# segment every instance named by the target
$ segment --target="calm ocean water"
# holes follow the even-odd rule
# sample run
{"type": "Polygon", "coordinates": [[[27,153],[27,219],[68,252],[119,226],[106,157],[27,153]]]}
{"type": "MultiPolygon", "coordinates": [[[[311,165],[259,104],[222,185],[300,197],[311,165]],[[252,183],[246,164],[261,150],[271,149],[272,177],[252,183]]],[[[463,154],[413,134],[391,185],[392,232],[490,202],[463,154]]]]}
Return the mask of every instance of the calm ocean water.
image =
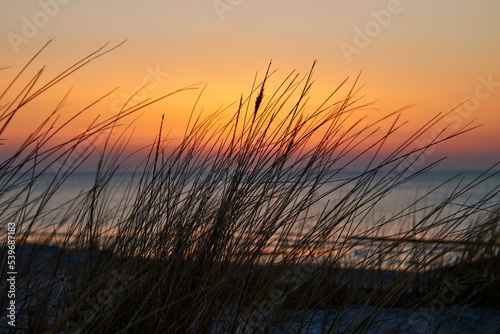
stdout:
{"type": "MultiPolygon", "coordinates": [[[[466,206],[472,205],[500,189],[500,174],[489,173],[485,175],[481,172],[466,172],[462,173],[441,171],[430,171],[393,188],[383,196],[378,196],[376,205],[360,214],[369,222],[373,222],[390,219],[396,215],[416,211],[417,217],[422,217],[425,213],[429,212],[430,208],[465,189],[464,194],[450,201],[446,208],[450,213],[466,206]]],[[[85,173],[81,172],[72,174],[54,194],[49,203],[49,208],[55,208],[64,204],[93,187],[95,177],[94,173],[85,173]]],[[[337,189],[317,203],[316,208],[320,212],[327,203],[331,205],[342,199],[353,188],[353,183],[341,186],[346,180],[354,178],[359,173],[353,172],[340,172],[332,178],[330,183],[321,189],[327,191],[329,186],[337,189]]],[[[134,188],[138,183],[138,177],[132,178],[133,174],[124,173],[115,177],[111,187],[112,191],[108,199],[111,207],[118,204],[130,183],[134,188]]],[[[498,194],[490,199],[484,208],[491,208],[500,204],[500,198],[498,194]]],[[[52,176],[47,174],[42,180],[42,184],[48,184],[52,176]]],[[[413,214],[409,219],[413,220],[417,218],[413,214]]],[[[369,194],[377,194],[376,189],[369,194]]],[[[378,179],[375,179],[371,184],[374,185],[378,179]]]]}
{"type": "MultiPolygon", "coordinates": [[[[430,171],[391,189],[382,196],[378,196],[377,188],[363,195],[365,199],[373,196],[373,200],[362,206],[351,215],[348,221],[350,234],[355,236],[371,230],[369,235],[375,237],[394,235],[409,230],[440,203],[447,201],[448,203],[440,213],[428,221],[433,222],[449,217],[482,201],[481,210],[475,215],[484,217],[500,207],[500,197],[497,193],[500,186],[500,175],[491,173],[484,175],[480,172],[469,172],[458,175],[456,172],[430,171]],[[449,197],[464,190],[461,196],[449,197]],[[372,226],[379,226],[375,230],[372,226]]],[[[54,232],[53,225],[64,219],[64,213],[72,204],[74,210],[78,210],[78,202],[71,201],[92,188],[95,176],[93,173],[80,173],[72,174],[55,192],[45,207],[46,214],[40,216],[37,231],[43,234],[54,232]]],[[[343,199],[353,187],[353,183],[341,186],[345,181],[355,178],[358,174],[354,172],[342,172],[335,175],[329,184],[320,189],[326,191],[336,189],[320,200],[309,211],[305,226],[306,228],[314,225],[326,205],[334,205],[343,199]]],[[[121,200],[128,186],[137,187],[138,177],[133,178],[131,174],[124,173],[114,178],[107,194],[105,203],[98,203],[107,211],[106,216],[118,222],[118,217],[129,207],[121,200]]],[[[371,256],[378,249],[372,245],[355,245],[345,258],[355,262],[371,256]]],[[[453,229],[458,230],[474,222],[474,216],[456,225],[453,229]]],[[[47,175],[40,180],[39,189],[43,189],[51,181],[52,175],[47,175]]],[[[435,232],[427,233],[421,237],[431,237],[433,233],[439,235],[439,228],[435,232]]],[[[405,249],[398,249],[398,256],[405,257],[405,249]]],[[[369,185],[376,185],[380,178],[376,177],[369,185]]],[[[353,198],[348,203],[352,203],[357,199],[353,198]]],[[[192,186],[188,184],[185,190],[192,186]]],[[[58,231],[64,232],[64,227],[58,231]]]]}

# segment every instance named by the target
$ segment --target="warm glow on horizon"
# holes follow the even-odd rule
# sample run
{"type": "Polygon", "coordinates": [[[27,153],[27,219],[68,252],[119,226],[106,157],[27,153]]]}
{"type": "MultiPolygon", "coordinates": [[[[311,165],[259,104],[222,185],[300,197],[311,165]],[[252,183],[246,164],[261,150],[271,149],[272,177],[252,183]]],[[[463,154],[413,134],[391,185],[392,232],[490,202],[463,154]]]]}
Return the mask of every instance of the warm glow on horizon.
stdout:
{"type": "MultiPolygon", "coordinates": [[[[500,159],[500,46],[498,42],[500,2],[492,0],[468,1],[411,1],[407,0],[347,1],[229,1],[225,0],[152,2],[120,1],[95,1],[42,0],[34,2],[13,2],[3,5],[0,23],[0,66],[12,66],[1,71],[0,91],[4,89],[25,64],[52,36],[56,38],[23,76],[18,87],[29,80],[43,65],[48,65],[39,81],[40,85],[109,41],[112,46],[128,39],[121,47],[89,64],[46,93],[15,117],[2,137],[8,139],[2,149],[10,151],[52,111],[71,88],[68,99],[61,111],[61,121],[118,87],[115,92],[93,107],[65,131],[71,133],[86,128],[97,116],[108,117],[118,112],[131,95],[144,86],[132,103],[155,98],[194,84],[196,89],[178,93],[140,112],[141,116],[134,124],[134,136],[130,146],[136,148],[152,143],[159,130],[161,117],[165,115],[164,132],[170,139],[179,140],[184,133],[191,110],[200,95],[195,111],[206,115],[227,107],[227,119],[236,112],[240,96],[248,97],[255,75],[259,84],[271,60],[274,73],[266,85],[266,100],[293,69],[303,78],[316,60],[308,110],[313,111],[346,77],[351,78],[331,102],[343,98],[360,72],[360,104],[372,103],[358,113],[369,116],[371,121],[405,107],[399,122],[409,122],[396,136],[396,143],[387,143],[388,151],[438,113],[444,113],[464,103],[427,132],[423,140],[445,128],[451,134],[475,119],[474,125],[483,125],[439,147],[430,161],[446,155],[450,159],[441,168],[464,169],[485,169],[500,159]]],[[[389,121],[382,125],[382,132],[391,126],[389,121]]]]}

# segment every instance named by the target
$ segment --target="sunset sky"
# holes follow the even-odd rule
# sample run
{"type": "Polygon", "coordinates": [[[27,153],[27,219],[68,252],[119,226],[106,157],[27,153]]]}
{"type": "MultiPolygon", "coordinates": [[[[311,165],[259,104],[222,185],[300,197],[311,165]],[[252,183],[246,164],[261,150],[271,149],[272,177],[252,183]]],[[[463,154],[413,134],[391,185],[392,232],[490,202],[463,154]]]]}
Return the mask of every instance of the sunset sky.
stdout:
{"type": "MultiPolygon", "coordinates": [[[[68,89],[73,87],[65,111],[82,106],[119,86],[119,91],[95,107],[94,114],[109,115],[138,87],[149,81],[142,97],[149,99],[198,82],[200,89],[181,93],[148,109],[136,124],[134,143],[139,145],[153,140],[163,113],[166,120],[165,127],[173,139],[181,136],[192,107],[204,84],[208,84],[198,106],[198,111],[209,112],[238,101],[241,94],[248,94],[256,73],[262,78],[270,59],[275,70],[270,89],[293,70],[305,75],[316,59],[315,82],[311,95],[311,108],[318,104],[346,78],[350,77],[350,84],[362,70],[360,82],[364,102],[375,102],[365,111],[375,118],[412,104],[401,116],[410,123],[400,136],[406,135],[438,113],[443,113],[466,101],[464,105],[451,114],[437,127],[455,129],[477,118],[474,124],[482,127],[453,140],[434,152],[435,158],[446,155],[450,158],[441,168],[466,169],[485,169],[500,159],[500,0],[388,0],[382,1],[256,0],[98,1],[56,0],[22,1],[7,0],[0,3],[0,65],[12,67],[1,71],[0,90],[4,88],[27,61],[53,36],[55,40],[38,59],[29,73],[33,74],[43,65],[48,65],[42,81],[46,81],[71,64],[106,43],[117,44],[126,39],[126,43],[69,78],[15,119],[5,136],[12,143],[21,138],[46,113],[55,107],[68,89]]],[[[90,114],[81,124],[91,119],[90,114]]]]}

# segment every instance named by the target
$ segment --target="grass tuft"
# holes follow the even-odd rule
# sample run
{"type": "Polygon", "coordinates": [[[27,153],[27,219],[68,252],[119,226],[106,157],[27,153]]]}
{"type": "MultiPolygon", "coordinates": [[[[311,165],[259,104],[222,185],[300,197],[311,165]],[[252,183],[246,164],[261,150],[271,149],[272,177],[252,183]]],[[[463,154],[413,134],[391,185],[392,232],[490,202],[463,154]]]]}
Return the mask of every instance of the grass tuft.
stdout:
{"type": "MultiPolygon", "coordinates": [[[[13,221],[16,226],[17,309],[15,329],[10,327],[3,316],[0,327],[22,333],[120,333],[311,332],[320,324],[320,331],[345,332],[384,332],[389,310],[400,308],[390,330],[401,331],[421,326],[422,313],[429,319],[437,313],[435,305],[443,305],[437,322],[425,321],[428,330],[447,323],[446,309],[485,306],[499,309],[500,246],[498,186],[478,200],[465,200],[473,190],[497,175],[491,170],[470,181],[461,180],[442,202],[429,203],[428,198],[457,178],[448,180],[392,215],[376,218],[372,212],[391,193],[433,168],[440,160],[418,168],[420,158],[433,147],[472,129],[472,124],[451,133],[440,133],[427,147],[415,148],[415,142],[446,115],[438,115],[386,154],[387,142],[396,141],[404,124],[397,112],[373,121],[358,115],[366,105],[361,104],[356,79],[350,87],[346,79],[317,109],[307,104],[312,86],[312,71],[302,78],[291,73],[269,93],[271,62],[261,83],[253,86],[249,97],[242,96],[232,116],[224,123],[220,110],[203,118],[191,116],[184,137],[176,147],[166,146],[162,117],[156,139],[142,163],[132,171],[121,168],[132,159],[127,150],[130,126],[136,114],[148,106],[190,87],[130,106],[127,101],[120,112],[105,119],[95,118],[86,130],[59,144],[53,138],[90,109],[78,110],[66,121],[60,122],[60,109],[66,97],[26,139],[0,161],[0,217],[2,229],[13,221]],[[63,185],[79,174],[81,164],[96,153],[99,157],[91,186],[62,204],[56,198],[63,185]],[[345,173],[353,166],[365,162],[361,173],[345,173]],[[361,252],[366,255],[353,261],[352,256],[361,252]],[[257,91],[253,112],[250,102],[257,91]]],[[[50,42],[37,53],[1,92],[0,137],[20,113],[69,75],[119,46],[103,46],[44,83],[43,68],[26,80],[26,72],[50,42]],[[24,86],[14,92],[20,80],[25,80],[24,86]]],[[[2,282],[7,279],[7,238],[1,249],[2,282]]],[[[2,309],[7,310],[7,289],[2,289],[2,309]]],[[[96,108],[112,91],[88,105],[96,108]]],[[[7,138],[2,138],[1,145],[13,149],[7,138]]]]}

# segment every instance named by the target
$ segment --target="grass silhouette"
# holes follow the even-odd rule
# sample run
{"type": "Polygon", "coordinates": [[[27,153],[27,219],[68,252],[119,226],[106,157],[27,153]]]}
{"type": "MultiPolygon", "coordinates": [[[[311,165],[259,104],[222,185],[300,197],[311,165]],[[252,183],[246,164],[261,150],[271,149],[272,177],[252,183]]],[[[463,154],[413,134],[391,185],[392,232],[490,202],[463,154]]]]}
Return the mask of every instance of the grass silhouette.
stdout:
{"type": "MultiPolygon", "coordinates": [[[[160,121],[157,139],[148,149],[147,158],[135,169],[127,184],[121,186],[121,166],[129,160],[127,133],[139,111],[186,88],[132,105],[127,101],[120,112],[105,119],[96,118],[84,131],[62,143],[54,143],[55,136],[89,109],[80,110],[60,125],[59,112],[65,98],[11,155],[3,156],[0,165],[0,217],[2,229],[10,222],[16,223],[17,315],[16,332],[52,333],[229,332],[308,332],[314,315],[324,315],[324,310],[336,309],[335,318],[324,317],[322,331],[361,333],[375,328],[386,310],[395,307],[416,311],[441,301],[444,287],[455,294],[444,303],[450,307],[473,305],[499,306],[499,208],[494,205],[498,187],[475,202],[456,208],[456,200],[496,174],[489,170],[468,183],[460,183],[441,203],[432,203],[422,214],[415,209],[427,193],[385,220],[368,222],[374,206],[400,186],[433,168],[439,161],[419,167],[418,159],[434,146],[475,128],[471,123],[449,134],[441,133],[427,147],[415,148],[415,141],[447,115],[440,113],[387,154],[384,149],[404,125],[398,112],[370,121],[356,115],[362,107],[356,82],[343,81],[320,106],[310,111],[308,104],[314,66],[305,78],[291,73],[271,93],[264,88],[273,75],[270,65],[263,79],[255,82],[248,97],[242,97],[232,116],[226,122],[222,116],[229,111],[219,111],[204,117],[192,112],[184,137],[173,149],[167,146],[160,121]],[[59,189],[92,153],[96,140],[103,144],[91,187],[55,209],[49,205],[59,189]],[[365,259],[355,265],[346,259],[360,244],[371,249],[365,259]],[[358,161],[366,161],[363,171],[344,179],[341,173],[358,161]],[[387,227],[413,218],[413,224],[392,234],[383,234],[387,227]],[[355,304],[359,307],[356,319],[346,326],[355,304]],[[330,197],[342,193],[335,201],[330,197]]],[[[12,80],[1,95],[0,138],[17,115],[69,75],[118,47],[103,46],[42,85],[42,68],[16,92],[12,91],[47,43],[12,80]]],[[[418,326],[410,312],[400,316],[395,331],[408,324],[418,326]]],[[[7,239],[2,248],[2,282],[7,279],[7,239]]],[[[2,290],[3,310],[7,309],[7,289],[2,290]]],[[[88,105],[97,106],[113,91],[88,105]]],[[[6,317],[0,326],[9,329],[6,317]]]]}

